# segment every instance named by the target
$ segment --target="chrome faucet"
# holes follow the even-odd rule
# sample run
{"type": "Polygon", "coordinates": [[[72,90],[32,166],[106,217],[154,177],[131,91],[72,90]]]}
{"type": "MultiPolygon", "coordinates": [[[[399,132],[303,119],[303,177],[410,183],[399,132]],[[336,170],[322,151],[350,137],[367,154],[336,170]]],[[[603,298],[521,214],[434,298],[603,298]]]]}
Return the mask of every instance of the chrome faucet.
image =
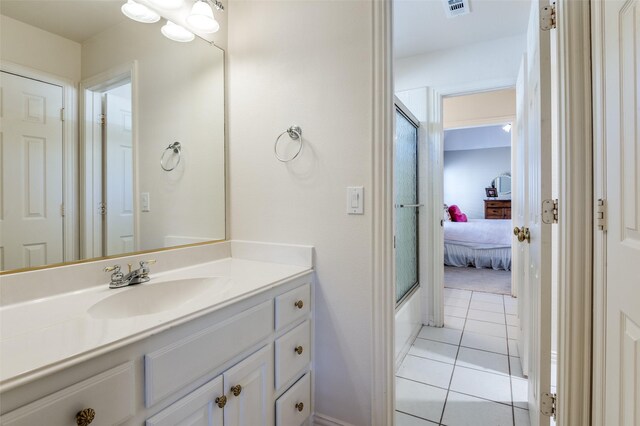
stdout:
{"type": "Polygon", "coordinates": [[[109,288],[118,288],[148,282],[150,279],[149,275],[150,269],[148,265],[156,263],[155,260],[139,261],[140,268],[132,270],[132,264],[128,264],[129,272],[125,275],[121,270],[120,264],[104,268],[104,272],[112,272],[109,288]]]}

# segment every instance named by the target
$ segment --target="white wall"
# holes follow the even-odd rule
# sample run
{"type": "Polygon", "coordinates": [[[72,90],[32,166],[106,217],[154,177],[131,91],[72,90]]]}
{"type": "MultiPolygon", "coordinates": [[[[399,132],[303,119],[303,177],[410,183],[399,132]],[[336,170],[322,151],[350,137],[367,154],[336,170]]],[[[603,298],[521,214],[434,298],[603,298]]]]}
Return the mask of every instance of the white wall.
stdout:
{"type": "Polygon", "coordinates": [[[167,237],[189,237],[195,241],[225,238],[224,102],[224,52],[197,39],[190,43],[176,43],[162,36],[159,30],[161,24],[145,25],[128,20],[84,42],[82,48],[82,79],[90,78],[117,66],[137,61],[138,79],[138,157],[136,162],[139,178],[136,198],[140,193],[149,192],[151,201],[151,212],[139,212],[140,250],[164,247],[167,237]],[[165,172],[159,166],[160,157],[167,146],[175,141],[182,142],[182,161],[175,171],[165,172]]]}
{"type": "Polygon", "coordinates": [[[0,61],[7,61],[51,74],[77,83],[80,79],[81,69],[81,45],[75,42],[0,14],[0,61]]]}
{"type": "Polygon", "coordinates": [[[453,49],[436,51],[421,55],[398,59],[394,63],[395,92],[399,92],[424,87],[430,87],[443,91],[463,86],[471,86],[482,83],[494,88],[515,85],[521,56],[525,48],[525,35],[519,35],[485,42],[477,43],[453,49]]]}
{"type": "Polygon", "coordinates": [[[489,149],[445,151],[444,156],[444,203],[450,206],[456,204],[470,218],[484,218],[484,210],[485,188],[490,186],[492,180],[497,176],[505,172],[511,172],[511,148],[489,148],[489,149]]]}
{"type": "Polygon", "coordinates": [[[372,219],[371,215],[372,155],[372,6],[370,1],[235,1],[228,4],[229,40],[229,159],[231,238],[315,245],[316,284],[315,317],[316,322],[315,369],[316,413],[356,425],[370,425],[372,385],[372,219]],[[278,162],[273,153],[273,143],[278,135],[294,123],[302,127],[305,146],[300,158],[288,164],[278,162]],[[365,215],[346,215],[346,186],[365,186],[365,215]]]}

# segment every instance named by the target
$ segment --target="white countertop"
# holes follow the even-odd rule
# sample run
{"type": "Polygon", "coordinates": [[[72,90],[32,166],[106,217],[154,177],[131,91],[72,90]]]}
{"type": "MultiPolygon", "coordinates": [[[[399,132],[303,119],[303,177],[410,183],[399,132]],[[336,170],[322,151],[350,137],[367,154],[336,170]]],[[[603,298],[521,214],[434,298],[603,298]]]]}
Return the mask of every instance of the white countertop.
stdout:
{"type": "Polygon", "coordinates": [[[150,282],[120,289],[109,289],[107,284],[80,290],[4,306],[0,308],[0,390],[4,391],[64,368],[139,340],[274,287],[287,280],[311,271],[311,266],[299,266],[233,258],[223,259],[157,274],[152,273],[150,282]],[[117,319],[96,319],[88,313],[89,308],[101,300],[120,292],[135,291],[137,287],[148,286],[177,279],[223,277],[212,288],[175,308],[157,313],[117,319]]]}

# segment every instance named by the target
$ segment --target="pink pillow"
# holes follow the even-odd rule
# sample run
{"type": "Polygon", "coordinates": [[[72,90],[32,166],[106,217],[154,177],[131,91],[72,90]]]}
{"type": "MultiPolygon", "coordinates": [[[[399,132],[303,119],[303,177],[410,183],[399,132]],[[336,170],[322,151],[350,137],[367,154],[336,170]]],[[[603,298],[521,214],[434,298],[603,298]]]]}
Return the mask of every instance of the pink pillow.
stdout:
{"type": "Polygon", "coordinates": [[[452,221],[455,222],[467,222],[468,220],[466,214],[463,214],[457,205],[453,205],[449,207],[449,212],[451,216],[452,221]]]}

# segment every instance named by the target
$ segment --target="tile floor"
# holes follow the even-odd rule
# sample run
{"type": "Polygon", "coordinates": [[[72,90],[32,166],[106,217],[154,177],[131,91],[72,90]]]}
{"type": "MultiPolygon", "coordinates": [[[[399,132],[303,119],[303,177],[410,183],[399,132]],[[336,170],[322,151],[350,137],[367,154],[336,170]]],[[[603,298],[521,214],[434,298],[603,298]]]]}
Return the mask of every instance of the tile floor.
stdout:
{"type": "Polygon", "coordinates": [[[396,382],[396,426],[423,426],[432,425],[461,426],[529,426],[527,404],[527,380],[523,377],[516,342],[518,334],[517,301],[510,296],[445,288],[445,328],[423,327],[397,373],[396,382]]]}

